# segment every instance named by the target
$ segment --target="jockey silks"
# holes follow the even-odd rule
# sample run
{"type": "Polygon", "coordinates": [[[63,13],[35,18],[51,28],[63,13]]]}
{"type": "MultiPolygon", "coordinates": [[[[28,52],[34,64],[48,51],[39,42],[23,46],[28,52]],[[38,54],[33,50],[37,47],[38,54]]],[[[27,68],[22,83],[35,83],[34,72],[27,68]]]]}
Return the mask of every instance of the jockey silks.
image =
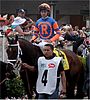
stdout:
{"type": "MultiPolygon", "coordinates": [[[[54,19],[50,17],[45,17],[47,18],[41,18],[36,22],[36,26],[35,31],[36,33],[33,35],[37,37],[39,32],[40,36],[40,39],[47,40],[48,39],[52,39],[57,33],[57,37],[54,38],[56,38],[60,35],[60,31],[57,23],[54,19]],[[56,31],[56,34],[53,32],[56,31]]],[[[54,40],[53,38],[52,42],[54,40]]]]}

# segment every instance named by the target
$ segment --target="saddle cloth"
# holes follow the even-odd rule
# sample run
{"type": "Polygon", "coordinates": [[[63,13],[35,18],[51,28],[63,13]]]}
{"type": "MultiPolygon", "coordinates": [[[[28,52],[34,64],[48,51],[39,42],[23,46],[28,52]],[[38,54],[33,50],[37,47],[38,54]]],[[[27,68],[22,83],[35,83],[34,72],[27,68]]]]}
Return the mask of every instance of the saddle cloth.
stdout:
{"type": "Polygon", "coordinates": [[[55,47],[53,52],[56,54],[57,57],[63,57],[63,62],[64,70],[69,70],[69,64],[65,53],[62,51],[56,48],[55,47]]]}

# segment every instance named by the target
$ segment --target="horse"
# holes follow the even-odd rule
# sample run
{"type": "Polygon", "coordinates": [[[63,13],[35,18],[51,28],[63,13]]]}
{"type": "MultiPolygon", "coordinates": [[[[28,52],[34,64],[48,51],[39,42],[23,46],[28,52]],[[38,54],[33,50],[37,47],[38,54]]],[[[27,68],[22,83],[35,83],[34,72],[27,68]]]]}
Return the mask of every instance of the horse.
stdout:
{"type": "MultiPolygon", "coordinates": [[[[82,63],[79,59],[77,55],[73,52],[69,50],[63,50],[64,54],[65,53],[69,63],[70,68],[68,68],[70,69],[65,71],[65,72],[67,83],[67,93],[66,91],[67,98],[71,98],[73,99],[74,97],[74,93],[75,87],[77,84],[77,93],[76,97],[79,98],[83,98],[83,94],[82,90],[83,86],[84,74],[83,75],[84,71],[83,65],[82,63]]],[[[21,59],[23,63],[27,63],[28,65],[35,66],[36,70],[38,66],[37,65],[37,61],[40,56],[43,56],[43,54],[40,48],[40,47],[37,46],[32,44],[32,43],[22,38],[18,38],[18,42],[20,47],[20,49],[22,52],[23,53],[18,56],[21,58],[21,59]]],[[[34,72],[22,67],[21,67],[20,71],[20,75],[23,81],[27,91],[27,93],[30,99],[32,97],[32,93],[33,87],[35,88],[37,77],[38,75],[37,71],[34,72]]],[[[18,53],[18,49],[14,47],[12,48],[9,46],[7,50],[7,54],[9,59],[14,59],[14,57],[18,57],[15,55],[18,53]]],[[[8,41],[10,41],[9,38],[8,41]]],[[[10,43],[12,44],[11,41],[10,43]]]]}
{"type": "Polygon", "coordinates": [[[11,79],[15,77],[15,75],[13,71],[13,67],[12,64],[3,62],[4,61],[0,61],[0,97],[1,99],[5,99],[6,96],[7,98],[7,91],[5,83],[8,79],[11,79]]]}

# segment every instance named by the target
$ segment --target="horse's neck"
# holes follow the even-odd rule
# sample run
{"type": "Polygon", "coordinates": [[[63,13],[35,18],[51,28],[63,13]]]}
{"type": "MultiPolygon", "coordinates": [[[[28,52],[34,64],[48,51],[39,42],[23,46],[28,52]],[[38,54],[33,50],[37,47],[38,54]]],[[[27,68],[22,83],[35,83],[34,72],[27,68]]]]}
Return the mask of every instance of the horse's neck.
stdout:
{"type": "Polygon", "coordinates": [[[19,41],[19,42],[21,50],[22,50],[22,55],[21,59],[24,61],[30,63],[28,64],[32,63],[31,64],[37,63],[38,56],[39,58],[42,54],[42,53],[39,47],[35,46],[32,44],[22,40],[19,41]]]}

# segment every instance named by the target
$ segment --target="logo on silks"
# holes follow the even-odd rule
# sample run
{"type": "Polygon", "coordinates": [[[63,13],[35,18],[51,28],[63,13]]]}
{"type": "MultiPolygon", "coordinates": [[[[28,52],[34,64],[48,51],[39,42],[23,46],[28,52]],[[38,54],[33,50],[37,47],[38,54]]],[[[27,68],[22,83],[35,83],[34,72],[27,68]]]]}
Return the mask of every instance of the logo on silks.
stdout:
{"type": "Polygon", "coordinates": [[[52,33],[52,28],[49,22],[41,22],[39,25],[40,33],[40,37],[44,39],[44,38],[47,39],[45,38],[49,39],[51,37],[52,33]]]}
{"type": "Polygon", "coordinates": [[[55,64],[51,63],[49,64],[48,65],[49,68],[54,68],[55,66],[55,64]]]}

